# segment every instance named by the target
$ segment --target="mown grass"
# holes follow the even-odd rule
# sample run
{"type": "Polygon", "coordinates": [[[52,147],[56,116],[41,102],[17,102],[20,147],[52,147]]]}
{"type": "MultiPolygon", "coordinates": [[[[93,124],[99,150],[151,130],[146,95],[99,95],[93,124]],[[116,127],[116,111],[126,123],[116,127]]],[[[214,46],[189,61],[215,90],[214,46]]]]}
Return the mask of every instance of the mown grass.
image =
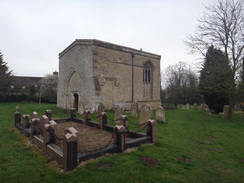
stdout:
{"type": "MultiPolygon", "coordinates": [[[[69,116],[65,110],[59,109],[54,105],[46,104],[39,105],[34,103],[0,103],[0,183],[51,182],[108,182],[205,182],[244,182],[244,121],[241,121],[240,114],[235,114],[232,122],[225,120],[216,115],[209,117],[203,116],[201,110],[184,110],[166,111],[167,124],[157,123],[157,142],[153,145],[144,145],[133,151],[105,156],[94,161],[85,164],[68,173],[62,173],[53,167],[53,162],[39,150],[34,147],[17,131],[13,127],[13,115],[17,104],[22,114],[30,114],[34,111],[37,111],[39,115],[43,114],[45,109],[50,109],[54,112],[53,117],[65,117],[69,116]],[[147,157],[156,159],[161,165],[153,167],[146,166],[140,161],[140,157],[147,157]]],[[[113,118],[113,113],[108,111],[109,118],[113,118]]],[[[139,119],[132,118],[130,120],[135,122],[139,119]]],[[[129,128],[137,130],[132,124],[129,128]]],[[[113,122],[108,123],[113,124],[113,122]]]]}

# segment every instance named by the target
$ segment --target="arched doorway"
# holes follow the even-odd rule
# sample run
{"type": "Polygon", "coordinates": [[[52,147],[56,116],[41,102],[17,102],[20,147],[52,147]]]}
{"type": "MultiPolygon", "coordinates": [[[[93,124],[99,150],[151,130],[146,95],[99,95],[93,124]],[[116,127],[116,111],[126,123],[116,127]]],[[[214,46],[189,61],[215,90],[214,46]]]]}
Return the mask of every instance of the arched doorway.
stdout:
{"type": "Polygon", "coordinates": [[[77,93],[75,93],[74,96],[74,104],[73,102],[74,106],[73,106],[76,110],[77,112],[78,110],[79,97],[77,93]]]}

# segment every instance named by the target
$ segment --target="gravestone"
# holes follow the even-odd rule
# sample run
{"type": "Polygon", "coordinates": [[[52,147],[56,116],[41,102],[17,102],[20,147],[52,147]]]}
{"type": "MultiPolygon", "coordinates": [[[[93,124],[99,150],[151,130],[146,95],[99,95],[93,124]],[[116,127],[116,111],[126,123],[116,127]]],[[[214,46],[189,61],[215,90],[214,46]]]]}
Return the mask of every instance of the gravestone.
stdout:
{"type": "Polygon", "coordinates": [[[201,105],[203,112],[205,108],[208,108],[208,105],[204,104],[201,104],[201,105]]]}
{"type": "Polygon", "coordinates": [[[140,122],[138,123],[142,124],[149,121],[151,118],[152,120],[152,114],[153,114],[151,106],[148,104],[144,104],[141,106],[140,117],[140,122]]]}
{"type": "Polygon", "coordinates": [[[188,102],[186,105],[186,109],[189,110],[190,108],[190,104],[188,102]]]}
{"type": "Polygon", "coordinates": [[[202,105],[203,114],[206,116],[211,116],[212,113],[211,112],[208,106],[209,105],[203,104],[202,105]]]}
{"type": "Polygon", "coordinates": [[[225,113],[221,112],[219,114],[220,117],[224,118],[224,114],[225,113]]]}
{"type": "Polygon", "coordinates": [[[16,112],[19,112],[19,106],[16,106],[16,112]]]}
{"type": "Polygon", "coordinates": [[[224,105],[223,108],[223,117],[227,117],[229,109],[229,105],[224,105]]]}
{"type": "Polygon", "coordinates": [[[193,105],[193,110],[198,110],[198,106],[195,102],[193,105]]]}
{"type": "Polygon", "coordinates": [[[114,106],[118,106],[124,111],[126,107],[126,102],[116,102],[112,105],[114,106]]]}
{"type": "Polygon", "coordinates": [[[133,117],[137,118],[138,116],[138,103],[137,102],[133,102],[131,106],[130,112],[130,116],[133,117]]]}
{"type": "Polygon", "coordinates": [[[99,117],[103,111],[104,113],[104,108],[105,108],[103,104],[104,103],[99,103],[96,108],[96,110],[99,117]]]}
{"type": "Polygon", "coordinates": [[[119,120],[120,116],[124,114],[124,113],[123,109],[119,106],[115,105],[117,106],[114,106],[113,110],[114,108],[114,121],[117,123],[119,123],[119,120]]]}
{"type": "Polygon", "coordinates": [[[165,123],[166,122],[165,119],[165,111],[163,107],[159,106],[158,108],[157,106],[156,113],[156,121],[163,122],[165,123]]]}

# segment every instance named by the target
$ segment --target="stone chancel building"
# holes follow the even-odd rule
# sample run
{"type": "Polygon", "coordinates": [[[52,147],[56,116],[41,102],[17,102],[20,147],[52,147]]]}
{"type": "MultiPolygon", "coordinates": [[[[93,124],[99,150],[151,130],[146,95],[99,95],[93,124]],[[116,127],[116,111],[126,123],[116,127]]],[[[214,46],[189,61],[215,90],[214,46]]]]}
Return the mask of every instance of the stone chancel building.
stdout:
{"type": "Polygon", "coordinates": [[[85,109],[83,108],[92,108],[101,102],[103,103],[106,109],[110,109],[113,107],[114,103],[123,102],[130,105],[133,101],[138,101],[139,106],[145,103],[150,104],[154,109],[160,105],[160,62],[161,56],[154,54],[110,43],[97,40],[83,39],[76,40],[59,54],[59,82],[57,100],[57,106],[66,109],[74,107],[82,114],[85,109]]]}

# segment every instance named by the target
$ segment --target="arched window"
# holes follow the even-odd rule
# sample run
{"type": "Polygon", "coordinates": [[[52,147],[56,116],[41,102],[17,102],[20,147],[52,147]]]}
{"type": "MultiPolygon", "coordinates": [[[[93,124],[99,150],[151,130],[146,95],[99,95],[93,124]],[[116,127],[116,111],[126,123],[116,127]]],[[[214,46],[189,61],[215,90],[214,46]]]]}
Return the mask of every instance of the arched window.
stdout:
{"type": "Polygon", "coordinates": [[[153,99],[153,65],[151,61],[147,61],[143,66],[143,96],[146,100],[153,99]]]}
{"type": "Polygon", "coordinates": [[[152,73],[153,69],[151,68],[153,68],[151,62],[148,61],[144,64],[143,69],[143,82],[147,83],[151,83],[152,81],[152,73]]]}

